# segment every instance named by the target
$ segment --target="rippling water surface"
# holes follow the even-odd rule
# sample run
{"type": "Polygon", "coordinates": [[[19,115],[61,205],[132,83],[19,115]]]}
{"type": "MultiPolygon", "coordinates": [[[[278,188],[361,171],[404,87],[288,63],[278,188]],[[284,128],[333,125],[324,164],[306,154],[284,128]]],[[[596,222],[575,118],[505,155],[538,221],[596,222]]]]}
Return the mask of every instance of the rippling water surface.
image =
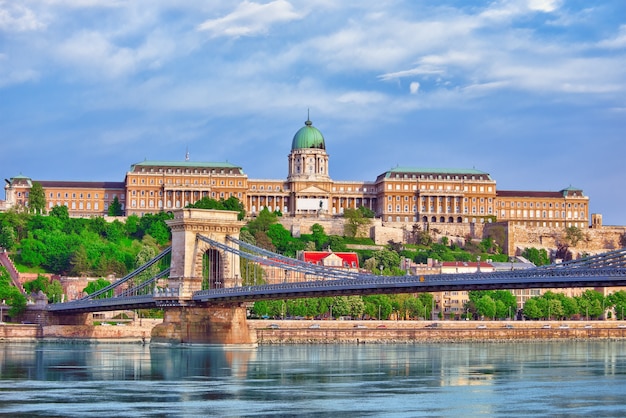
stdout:
{"type": "Polygon", "coordinates": [[[119,344],[0,344],[0,415],[15,417],[50,416],[77,417],[316,416],[383,416],[402,417],[425,416],[439,417],[498,416],[509,417],[547,415],[594,417],[626,417],[626,342],[593,342],[421,345],[298,345],[264,346],[254,349],[229,349],[213,347],[172,347],[119,344]]]}

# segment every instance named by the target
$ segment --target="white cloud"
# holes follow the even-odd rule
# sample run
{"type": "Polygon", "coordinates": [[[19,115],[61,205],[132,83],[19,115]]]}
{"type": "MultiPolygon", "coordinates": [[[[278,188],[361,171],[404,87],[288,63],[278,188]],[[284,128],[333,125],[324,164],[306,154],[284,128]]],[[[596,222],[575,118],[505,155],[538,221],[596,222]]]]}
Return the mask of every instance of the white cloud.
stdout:
{"type": "Polygon", "coordinates": [[[598,46],[602,48],[615,49],[626,48],[626,25],[621,25],[618,33],[614,38],[604,40],[598,43],[598,46]]]}
{"type": "Polygon", "coordinates": [[[385,101],[385,97],[383,94],[375,92],[365,92],[355,91],[342,94],[336,98],[339,103],[350,103],[360,105],[367,105],[376,103],[380,103],[385,101]]]}
{"type": "Polygon", "coordinates": [[[444,69],[429,65],[419,65],[418,67],[408,70],[399,71],[397,72],[384,74],[379,76],[380,79],[385,81],[389,80],[402,78],[407,77],[412,77],[418,75],[425,75],[440,74],[444,73],[444,69]]]}
{"type": "Polygon", "coordinates": [[[219,19],[209,19],[200,24],[197,29],[201,31],[209,31],[214,37],[223,36],[235,37],[248,36],[252,36],[258,34],[266,33],[271,26],[278,23],[302,19],[304,16],[294,11],[292,5],[288,2],[284,0],[276,0],[266,4],[262,4],[246,1],[242,2],[233,12],[219,19]]]}
{"type": "Polygon", "coordinates": [[[17,2],[0,1],[0,31],[14,32],[18,32],[38,30],[44,28],[45,24],[38,19],[36,15],[32,10],[17,2]]]}
{"type": "Polygon", "coordinates": [[[409,87],[411,95],[412,94],[417,94],[418,92],[420,87],[420,83],[418,82],[411,82],[409,87]]]}
{"type": "Polygon", "coordinates": [[[561,0],[528,0],[528,7],[530,10],[543,12],[546,13],[550,13],[554,11],[559,8],[561,4],[561,0]]]}

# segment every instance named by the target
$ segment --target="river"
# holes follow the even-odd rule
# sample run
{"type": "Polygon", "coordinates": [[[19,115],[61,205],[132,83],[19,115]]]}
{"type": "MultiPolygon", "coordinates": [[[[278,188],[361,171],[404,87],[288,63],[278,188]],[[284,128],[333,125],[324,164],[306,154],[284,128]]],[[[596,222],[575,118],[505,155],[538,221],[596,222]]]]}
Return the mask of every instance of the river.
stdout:
{"type": "Polygon", "coordinates": [[[562,342],[469,343],[450,344],[272,345],[249,349],[235,349],[219,347],[173,347],[132,344],[101,344],[5,343],[0,346],[0,416],[15,417],[191,417],[212,416],[235,417],[271,416],[321,417],[327,416],[452,417],[494,416],[499,417],[537,416],[626,417],[626,341],[568,341],[562,342]]]}

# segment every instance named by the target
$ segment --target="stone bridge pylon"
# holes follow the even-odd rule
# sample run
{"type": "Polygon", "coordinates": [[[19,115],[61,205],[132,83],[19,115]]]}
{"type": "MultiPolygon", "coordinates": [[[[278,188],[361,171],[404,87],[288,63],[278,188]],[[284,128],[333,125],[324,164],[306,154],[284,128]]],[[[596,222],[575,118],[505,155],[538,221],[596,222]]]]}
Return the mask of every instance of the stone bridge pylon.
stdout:
{"type": "Polygon", "coordinates": [[[172,233],[172,247],[170,273],[168,282],[171,290],[178,292],[181,303],[190,300],[194,292],[208,288],[234,287],[240,275],[239,256],[232,254],[228,254],[197,238],[198,233],[215,241],[226,244],[226,236],[239,238],[240,229],[245,223],[237,220],[237,212],[229,211],[198,209],[182,209],[174,212],[174,219],[167,221],[172,233]]]}
{"type": "Polygon", "coordinates": [[[170,292],[178,295],[178,304],[164,308],[164,321],[152,330],[152,342],[160,343],[207,344],[256,344],[256,334],[249,329],[246,320],[246,307],[240,304],[202,305],[193,301],[194,292],[205,289],[236,286],[240,273],[239,257],[234,254],[229,254],[197,238],[199,234],[225,245],[227,235],[238,239],[240,230],[245,223],[237,219],[238,212],[200,209],[179,209],[174,212],[174,219],[167,221],[172,233],[172,246],[170,270],[168,285],[170,292]]]}

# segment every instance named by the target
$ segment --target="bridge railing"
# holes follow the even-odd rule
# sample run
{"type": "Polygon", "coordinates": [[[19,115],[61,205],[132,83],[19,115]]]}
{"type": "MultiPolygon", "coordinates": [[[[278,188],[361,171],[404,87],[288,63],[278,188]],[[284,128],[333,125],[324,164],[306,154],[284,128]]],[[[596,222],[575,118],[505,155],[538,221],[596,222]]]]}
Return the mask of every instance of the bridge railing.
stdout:
{"type": "Polygon", "coordinates": [[[341,269],[318,265],[287,257],[255,246],[229,236],[225,239],[238,247],[233,247],[213,240],[198,233],[197,238],[223,251],[235,254],[241,257],[261,265],[278,268],[282,270],[297,272],[307,276],[313,276],[326,279],[358,278],[360,273],[347,269],[341,269]]]}
{"type": "Polygon", "coordinates": [[[171,253],[171,247],[168,247],[163,251],[155,257],[137,269],[125,276],[119,280],[99,290],[78,300],[84,300],[95,299],[101,297],[112,297],[113,289],[117,288],[154,265],[162,259],[171,253]]]}
{"type": "Polygon", "coordinates": [[[578,268],[603,268],[607,267],[618,268],[626,267],[626,248],[615,250],[596,255],[581,258],[576,260],[572,260],[556,264],[552,264],[538,267],[538,269],[544,270],[549,269],[578,268]]]}

